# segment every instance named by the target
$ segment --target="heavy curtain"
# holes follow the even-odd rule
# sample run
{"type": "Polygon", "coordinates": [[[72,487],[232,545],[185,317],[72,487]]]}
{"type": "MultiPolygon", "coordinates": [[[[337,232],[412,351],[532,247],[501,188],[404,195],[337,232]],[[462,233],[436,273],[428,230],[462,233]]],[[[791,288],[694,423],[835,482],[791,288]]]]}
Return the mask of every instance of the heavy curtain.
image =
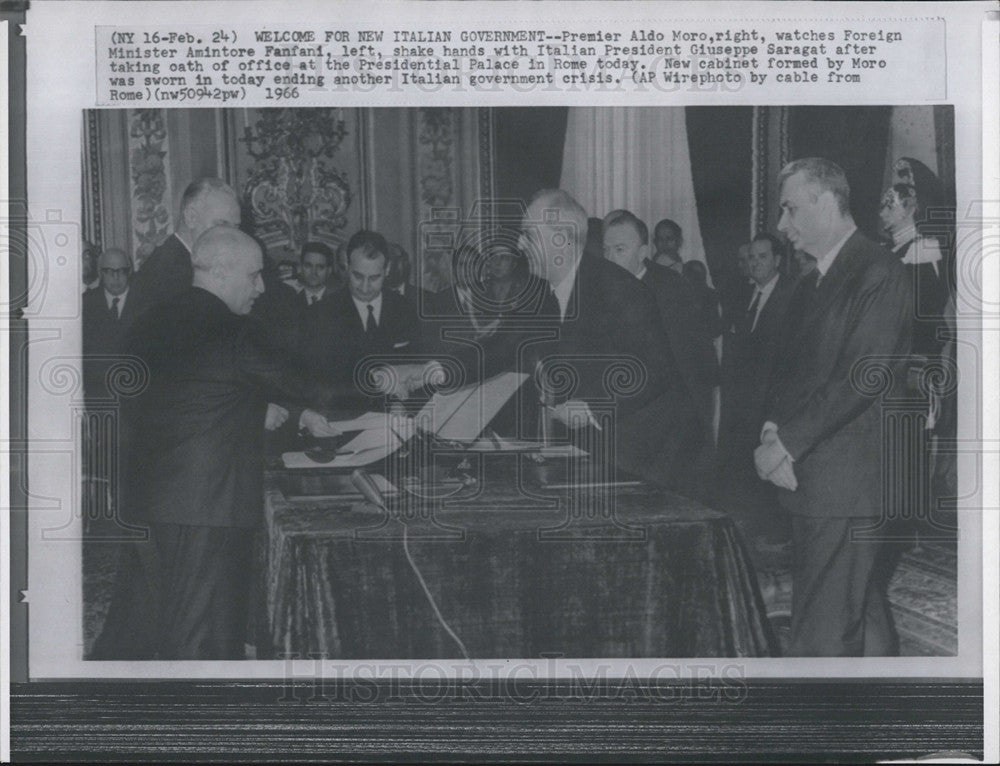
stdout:
{"type": "Polygon", "coordinates": [[[706,262],[694,191],[684,107],[658,108],[569,108],[562,168],[561,187],[573,195],[592,216],[602,217],[612,210],[622,208],[630,210],[652,229],[659,220],[669,217],[681,226],[684,238],[683,259],[706,262]]]}

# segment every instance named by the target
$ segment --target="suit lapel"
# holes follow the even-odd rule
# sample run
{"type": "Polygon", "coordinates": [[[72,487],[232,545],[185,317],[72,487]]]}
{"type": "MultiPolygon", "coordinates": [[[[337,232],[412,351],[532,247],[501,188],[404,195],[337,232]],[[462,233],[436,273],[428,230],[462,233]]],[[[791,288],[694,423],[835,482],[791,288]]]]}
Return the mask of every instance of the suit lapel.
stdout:
{"type": "Polygon", "coordinates": [[[860,246],[863,235],[857,230],[846,242],[825,276],[820,281],[806,307],[796,335],[800,337],[808,332],[815,323],[827,313],[830,307],[847,287],[851,278],[858,269],[864,266],[863,250],[860,246]]]}
{"type": "Polygon", "coordinates": [[[783,313],[785,300],[789,284],[788,278],[784,275],[780,275],[768,299],[764,304],[760,311],[757,321],[756,327],[753,331],[755,334],[770,321],[773,315],[783,313]]]}

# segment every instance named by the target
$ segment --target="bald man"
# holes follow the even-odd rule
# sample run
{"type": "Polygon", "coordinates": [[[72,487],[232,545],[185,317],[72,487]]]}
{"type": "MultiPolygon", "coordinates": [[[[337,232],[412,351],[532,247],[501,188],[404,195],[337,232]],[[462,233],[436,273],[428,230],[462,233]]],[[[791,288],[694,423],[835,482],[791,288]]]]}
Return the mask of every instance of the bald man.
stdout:
{"type": "Polygon", "coordinates": [[[125,334],[137,315],[141,300],[138,296],[138,290],[132,287],[132,262],[128,254],[120,248],[109,248],[101,253],[97,261],[99,283],[84,293],[82,306],[83,322],[84,380],[87,399],[106,398],[110,396],[105,383],[105,375],[115,356],[120,355],[125,334]]]}
{"type": "MultiPolygon", "coordinates": [[[[247,316],[264,291],[262,250],[251,238],[229,225],[209,229],[194,243],[192,286],[139,317],[127,341],[127,350],[144,361],[149,379],[143,391],[123,402],[123,519],[149,529],[148,542],[129,544],[110,614],[93,656],[102,659],[243,659],[254,529],[262,520],[264,423],[268,400],[294,401],[319,408],[329,407],[337,391],[294,374],[258,349],[247,316]]],[[[336,434],[317,413],[306,409],[299,421],[316,435],[336,434]]]]}

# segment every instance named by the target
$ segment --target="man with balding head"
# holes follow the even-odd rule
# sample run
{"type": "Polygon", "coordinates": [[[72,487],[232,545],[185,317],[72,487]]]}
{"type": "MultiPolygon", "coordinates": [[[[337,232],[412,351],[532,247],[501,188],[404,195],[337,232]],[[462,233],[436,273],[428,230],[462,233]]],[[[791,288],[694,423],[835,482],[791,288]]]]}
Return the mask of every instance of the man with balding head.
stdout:
{"type": "Polygon", "coordinates": [[[671,448],[675,454],[690,428],[694,417],[663,330],[655,299],[647,287],[624,269],[603,258],[584,255],[589,218],[577,201],[564,190],[544,190],[535,195],[524,218],[520,245],[534,274],[548,282],[558,304],[558,340],[552,344],[538,344],[545,398],[546,368],[570,364],[579,383],[566,401],[550,400],[552,418],[574,430],[599,427],[591,407],[613,408],[617,446],[615,453],[618,466],[655,481],[670,485],[672,458],[664,455],[665,439],[678,438],[671,448]],[[662,407],[667,416],[651,418],[646,408],[662,407]],[[626,376],[617,376],[611,373],[628,368],[626,376]],[[630,385],[616,386],[631,376],[630,385]]]}
{"type": "Polygon", "coordinates": [[[219,178],[201,178],[191,183],[185,190],[180,203],[179,222],[174,232],[143,261],[136,276],[136,282],[142,289],[146,308],[162,303],[191,285],[193,276],[192,263],[192,252],[195,243],[203,233],[216,226],[224,225],[238,228],[241,222],[240,204],[236,192],[219,178]]]}
{"type": "MultiPolygon", "coordinates": [[[[110,614],[93,656],[104,659],[242,659],[251,573],[252,535],[262,518],[263,478],[263,433],[268,400],[283,400],[326,409],[340,392],[295,374],[259,348],[247,316],[264,291],[262,250],[251,237],[228,225],[207,229],[193,245],[192,285],[137,319],[126,345],[127,351],[143,361],[147,379],[140,393],[123,401],[123,494],[120,513],[126,522],[148,528],[149,540],[129,545],[110,614]]],[[[306,409],[298,422],[316,435],[336,435],[323,416],[306,409]]]]}
{"type": "Polygon", "coordinates": [[[97,261],[99,284],[84,293],[82,306],[83,320],[84,382],[87,399],[110,397],[105,382],[105,375],[115,356],[120,355],[125,334],[137,315],[141,299],[136,288],[132,287],[132,262],[128,254],[120,248],[109,248],[102,252],[97,261]]]}

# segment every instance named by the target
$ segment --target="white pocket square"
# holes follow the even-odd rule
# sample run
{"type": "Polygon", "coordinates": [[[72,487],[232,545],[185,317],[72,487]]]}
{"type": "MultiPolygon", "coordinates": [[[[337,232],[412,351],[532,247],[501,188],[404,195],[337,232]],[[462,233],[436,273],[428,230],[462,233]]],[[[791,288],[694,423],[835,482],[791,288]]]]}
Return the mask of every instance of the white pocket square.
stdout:
{"type": "Polygon", "coordinates": [[[393,346],[394,349],[397,349],[405,347],[409,345],[411,341],[401,341],[403,342],[395,343],[393,346]]]}

